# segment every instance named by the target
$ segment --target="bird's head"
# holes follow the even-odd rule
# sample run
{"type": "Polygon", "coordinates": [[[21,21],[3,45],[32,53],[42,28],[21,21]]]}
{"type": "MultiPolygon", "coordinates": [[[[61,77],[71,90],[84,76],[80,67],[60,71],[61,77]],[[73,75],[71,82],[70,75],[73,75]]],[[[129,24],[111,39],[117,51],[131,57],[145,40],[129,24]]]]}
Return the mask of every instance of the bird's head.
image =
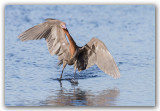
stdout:
{"type": "Polygon", "coordinates": [[[61,21],[60,26],[62,29],[67,29],[66,24],[63,22],[62,23],[61,21]]]}

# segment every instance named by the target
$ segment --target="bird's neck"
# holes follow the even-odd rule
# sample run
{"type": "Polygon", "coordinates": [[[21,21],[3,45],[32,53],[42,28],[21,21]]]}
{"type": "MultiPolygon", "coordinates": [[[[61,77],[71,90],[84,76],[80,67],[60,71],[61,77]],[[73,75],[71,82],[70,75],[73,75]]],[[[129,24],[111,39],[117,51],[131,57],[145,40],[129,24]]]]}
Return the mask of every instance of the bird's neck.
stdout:
{"type": "Polygon", "coordinates": [[[68,38],[70,44],[69,49],[70,49],[71,59],[73,57],[76,51],[76,44],[72,37],[66,28],[64,31],[68,38]]]}
{"type": "Polygon", "coordinates": [[[76,44],[72,37],[67,29],[66,28],[65,33],[67,36],[70,43],[70,45],[76,45],[76,44]]]}

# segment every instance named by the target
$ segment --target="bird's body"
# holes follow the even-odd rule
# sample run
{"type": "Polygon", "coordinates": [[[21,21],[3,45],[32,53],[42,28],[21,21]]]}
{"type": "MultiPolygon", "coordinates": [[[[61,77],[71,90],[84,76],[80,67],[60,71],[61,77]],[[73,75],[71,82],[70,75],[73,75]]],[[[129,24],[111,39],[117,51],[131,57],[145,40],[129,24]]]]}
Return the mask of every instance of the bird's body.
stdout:
{"type": "MultiPolygon", "coordinates": [[[[59,65],[63,64],[63,67],[60,79],[61,80],[64,68],[67,66],[65,65],[74,65],[75,72],[78,68],[78,71],[84,70],[90,67],[95,64],[103,71],[113,77],[116,78],[120,77],[119,69],[118,68],[113,58],[109,52],[107,48],[103,42],[96,38],[92,38],[87,44],[82,47],[77,46],[75,41],[74,41],[67,28],[65,23],[55,19],[46,19],[46,22],[39,24],[27,30],[18,36],[23,41],[32,40],[36,40],[40,39],[45,38],[47,42],[47,46],[50,53],[52,55],[56,54],[58,57],[59,61],[59,65]],[[66,38],[67,35],[69,42],[69,44],[66,38]]],[[[77,73],[73,74],[75,75],[77,73]]]]}

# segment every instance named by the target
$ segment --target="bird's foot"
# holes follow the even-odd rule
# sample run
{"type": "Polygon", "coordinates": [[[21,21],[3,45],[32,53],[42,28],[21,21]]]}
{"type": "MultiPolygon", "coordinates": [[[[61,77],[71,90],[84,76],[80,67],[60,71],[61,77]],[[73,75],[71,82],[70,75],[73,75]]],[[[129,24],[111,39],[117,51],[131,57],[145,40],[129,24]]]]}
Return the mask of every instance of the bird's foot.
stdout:
{"type": "Polygon", "coordinates": [[[78,84],[78,80],[72,79],[71,78],[70,82],[75,85],[78,84]]]}
{"type": "Polygon", "coordinates": [[[57,78],[58,81],[61,81],[61,78],[57,78]]]}

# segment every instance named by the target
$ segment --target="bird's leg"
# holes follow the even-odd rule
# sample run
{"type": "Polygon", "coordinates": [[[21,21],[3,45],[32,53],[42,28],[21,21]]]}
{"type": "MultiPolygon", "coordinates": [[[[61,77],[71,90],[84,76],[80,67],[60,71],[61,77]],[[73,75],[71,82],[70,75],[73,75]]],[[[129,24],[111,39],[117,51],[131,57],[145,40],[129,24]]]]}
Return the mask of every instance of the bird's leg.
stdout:
{"type": "Polygon", "coordinates": [[[76,75],[77,63],[77,59],[74,64],[74,72],[75,70],[74,75],[75,76],[71,79],[71,83],[74,85],[78,84],[78,81],[75,80],[76,75]]]}
{"type": "Polygon", "coordinates": [[[71,79],[71,83],[75,85],[79,83],[78,82],[76,79],[76,70],[75,68],[74,76],[72,80],[71,79]]]}
{"type": "Polygon", "coordinates": [[[63,67],[60,78],[59,80],[63,79],[62,78],[64,68],[63,67]]]}
{"type": "Polygon", "coordinates": [[[62,83],[63,82],[59,81],[60,85],[60,87],[62,87],[62,83]]]}
{"type": "Polygon", "coordinates": [[[58,79],[61,81],[64,69],[65,68],[67,64],[65,63],[63,63],[63,67],[60,78],[58,79]]]}
{"type": "Polygon", "coordinates": [[[75,70],[74,75],[74,81],[76,76],[77,63],[77,59],[74,64],[74,72],[75,70]]]}
{"type": "Polygon", "coordinates": [[[76,71],[75,69],[74,76],[74,81],[76,77],[76,71]]]}
{"type": "Polygon", "coordinates": [[[74,75],[73,80],[76,80],[76,70],[74,70],[74,75]]]}

